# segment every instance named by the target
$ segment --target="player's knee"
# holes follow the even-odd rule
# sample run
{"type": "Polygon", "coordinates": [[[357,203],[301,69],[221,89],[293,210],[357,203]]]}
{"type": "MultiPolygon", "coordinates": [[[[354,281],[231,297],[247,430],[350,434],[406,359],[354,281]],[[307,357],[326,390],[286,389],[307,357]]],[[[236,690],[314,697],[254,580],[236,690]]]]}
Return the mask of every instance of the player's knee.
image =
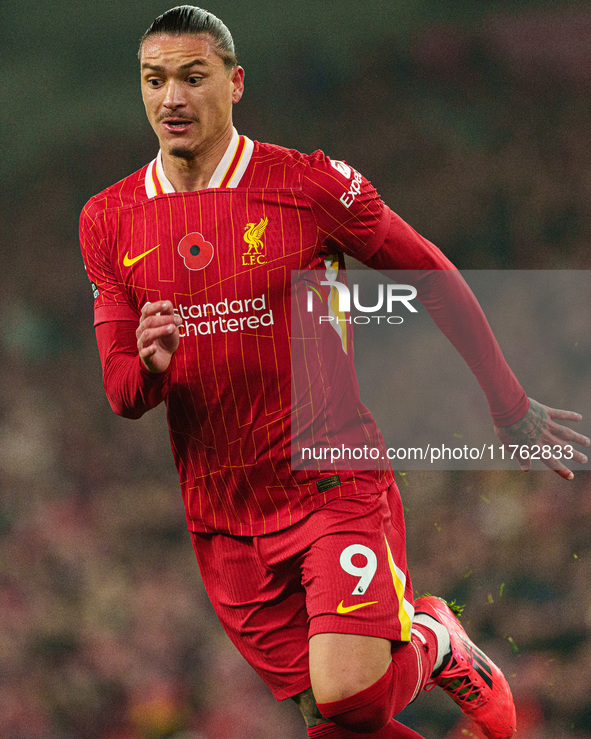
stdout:
{"type": "Polygon", "coordinates": [[[371,683],[363,679],[352,671],[350,674],[336,676],[328,674],[314,684],[314,694],[318,702],[324,704],[330,704],[345,700],[362,692],[371,683]]]}
{"type": "Polygon", "coordinates": [[[314,695],[318,703],[333,703],[350,698],[361,693],[375,683],[378,676],[370,665],[351,665],[349,669],[327,670],[321,673],[316,673],[312,682],[314,695]]]}
{"type": "MultiPolygon", "coordinates": [[[[388,705],[383,704],[381,705],[372,704],[368,705],[363,705],[352,708],[344,707],[336,713],[331,713],[330,717],[325,717],[329,720],[342,728],[354,733],[363,734],[373,734],[378,732],[385,727],[392,718],[392,714],[388,705]]],[[[326,711],[324,703],[319,706],[322,711],[326,711]]]]}
{"type": "Polygon", "coordinates": [[[373,700],[370,705],[352,706],[344,705],[351,701],[355,702],[358,694],[344,700],[333,703],[322,704],[323,709],[328,713],[332,710],[337,710],[334,714],[329,716],[323,715],[315,700],[313,692],[311,688],[292,698],[298,706],[308,727],[330,722],[334,723],[350,731],[361,734],[372,734],[383,728],[391,718],[389,706],[376,704],[373,700]]]}
{"type": "Polygon", "coordinates": [[[391,666],[379,680],[359,691],[350,694],[346,697],[325,703],[318,701],[317,706],[323,716],[341,727],[360,734],[371,734],[379,731],[386,726],[393,716],[393,675],[391,666]]]}
{"type": "Polygon", "coordinates": [[[313,694],[312,688],[309,689],[293,697],[294,702],[297,704],[304,718],[306,726],[314,726],[329,721],[320,713],[313,694]]]}

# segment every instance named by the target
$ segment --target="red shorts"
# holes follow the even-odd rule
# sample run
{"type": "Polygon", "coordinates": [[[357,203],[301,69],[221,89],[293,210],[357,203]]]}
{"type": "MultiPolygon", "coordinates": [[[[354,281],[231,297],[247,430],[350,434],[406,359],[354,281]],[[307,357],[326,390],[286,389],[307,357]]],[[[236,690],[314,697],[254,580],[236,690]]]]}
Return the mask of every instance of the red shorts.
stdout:
{"type": "Polygon", "coordinates": [[[310,687],[308,664],[308,640],[313,634],[331,632],[375,636],[397,641],[409,641],[413,609],[413,594],[406,563],[405,532],[401,499],[395,485],[382,494],[365,494],[343,499],[334,499],[293,526],[275,533],[253,537],[192,533],[193,544],[206,590],[223,627],[240,652],[262,678],[278,700],[294,696],[310,687]]]}

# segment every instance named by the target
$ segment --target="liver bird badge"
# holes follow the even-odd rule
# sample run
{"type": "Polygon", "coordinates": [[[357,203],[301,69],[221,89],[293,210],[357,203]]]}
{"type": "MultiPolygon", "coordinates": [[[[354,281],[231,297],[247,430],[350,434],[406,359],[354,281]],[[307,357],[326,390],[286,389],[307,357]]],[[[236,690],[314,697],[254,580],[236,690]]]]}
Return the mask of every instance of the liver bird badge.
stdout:
{"type": "Polygon", "coordinates": [[[248,245],[248,249],[244,253],[242,257],[243,266],[252,266],[265,263],[264,246],[262,240],[263,234],[268,224],[268,218],[264,217],[257,223],[247,223],[245,227],[244,240],[248,245]]]}

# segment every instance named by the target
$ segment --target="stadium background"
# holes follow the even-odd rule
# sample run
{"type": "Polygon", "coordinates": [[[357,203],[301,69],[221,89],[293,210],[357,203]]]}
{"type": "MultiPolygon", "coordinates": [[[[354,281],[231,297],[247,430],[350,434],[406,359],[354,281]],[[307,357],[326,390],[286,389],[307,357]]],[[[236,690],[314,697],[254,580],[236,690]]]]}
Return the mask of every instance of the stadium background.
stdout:
{"type": "MultiPolygon", "coordinates": [[[[77,246],[77,215],[88,197],[153,158],[156,147],[141,107],[134,54],[140,33],[170,4],[159,2],[25,2],[4,5],[1,12],[2,106],[0,297],[0,739],[295,739],[305,733],[293,706],[276,704],[220,631],[201,587],[184,521],[163,415],[159,409],[137,423],[114,417],[104,397],[92,326],[92,301],[77,246]]],[[[247,94],[236,110],[237,127],[250,136],[310,151],[318,147],[353,164],[374,182],[387,202],[464,269],[588,269],[591,191],[591,3],[415,0],[363,3],[302,1],[290,5],[258,0],[245,4],[216,0],[208,5],[232,30],[247,77],[247,94]]],[[[468,629],[509,675],[518,705],[521,739],[591,736],[591,483],[587,472],[568,485],[549,473],[409,473],[400,477],[407,513],[411,570],[417,592],[431,591],[465,602],[468,629]]],[[[432,739],[470,736],[455,705],[437,691],[408,708],[402,719],[432,739]]],[[[558,406],[560,387],[542,399],[558,406]]],[[[398,388],[382,401],[395,407],[398,388]]]]}

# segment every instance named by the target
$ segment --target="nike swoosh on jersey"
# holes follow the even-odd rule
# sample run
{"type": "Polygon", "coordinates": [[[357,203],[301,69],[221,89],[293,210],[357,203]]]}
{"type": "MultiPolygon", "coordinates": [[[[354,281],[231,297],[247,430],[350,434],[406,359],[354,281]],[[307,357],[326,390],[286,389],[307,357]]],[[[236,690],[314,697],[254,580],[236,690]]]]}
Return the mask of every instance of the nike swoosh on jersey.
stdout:
{"type": "Polygon", "coordinates": [[[157,244],[156,246],[135,257],[130,258],[127,251],[125,255],[123,261],[124,266],[128,267],[131,266],[142,259],[150,253],[160,247],[157,244]]]}
{"type": "Polygon", "coordinates": [[[337,607],[337,613],[342,614],[346,614],[361,608],[377,603],[378,601],[367,602],[351,605],[353,606],[344,606],[344,602],[342,600],[337,607]]]}

